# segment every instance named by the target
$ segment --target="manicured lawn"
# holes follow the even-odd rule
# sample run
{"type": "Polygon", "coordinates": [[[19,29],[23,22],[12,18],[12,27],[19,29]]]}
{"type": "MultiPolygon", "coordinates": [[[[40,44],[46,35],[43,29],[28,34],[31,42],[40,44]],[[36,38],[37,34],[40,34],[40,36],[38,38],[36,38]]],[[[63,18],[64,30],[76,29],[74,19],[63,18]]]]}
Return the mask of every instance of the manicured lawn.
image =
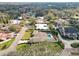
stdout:
{"type": "Polygon", "coordinates": [[[15,39],[12,39],[4,43],[0,44],[0,50],[2,50],[8,48],[12,43],[15,39]]]}
{"type": "Polygon", "coordinates": [[[31,46],[28,44],[21,44],[17,46],[17,51],[18,55],[22,55],[25,56],[23,55],[30,56],[36,55],[37,57],[37,55],[40,56],[44,56],[48,55],[46,56],[56,55],[56,53],[60,53],[62,50],[62,48],[60,47],[61,46],[56,43],[48,42],[43,42],[39,43],[33,44],[31,46]]]}
{"type": "Polygon", "coordinates": [[[31,38],[32,32],[34,30],[29,30],[25,32],[23,38],[22,36],[22,40],[29,40],[30,36],[31,38]]]}

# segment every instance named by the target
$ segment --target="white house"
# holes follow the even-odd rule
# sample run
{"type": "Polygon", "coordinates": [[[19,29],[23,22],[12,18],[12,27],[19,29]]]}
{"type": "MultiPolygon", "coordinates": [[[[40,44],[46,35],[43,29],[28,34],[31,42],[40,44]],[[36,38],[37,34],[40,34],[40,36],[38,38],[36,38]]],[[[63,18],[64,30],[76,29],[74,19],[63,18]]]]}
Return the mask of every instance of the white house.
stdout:
{"type": "Polygon", "coordinates": [[[49,29],[47,25],[48,24],[35,24],[36,28],[36,29],[43,30],[48,30],[49,29]]]}
{"type": "Polygon", "coordinates": [[[22,21],[18,20],[11,20],[10,22],[13,24],[18,24],[22,21]]]}
{"type": "Polygon", "coordinates": [[[37,19],[42,19],[43,21],[44,17],[37,17],[37,19]]]}
{"type": "Polygon", "coordinates": [[[44,17],[37,17],[36,23],[44,23],[44,17]]]}
{"type": "Polygon", "coordinates": [[[17,18],[21,20],[23,18],[21,16],[17,18]]]}

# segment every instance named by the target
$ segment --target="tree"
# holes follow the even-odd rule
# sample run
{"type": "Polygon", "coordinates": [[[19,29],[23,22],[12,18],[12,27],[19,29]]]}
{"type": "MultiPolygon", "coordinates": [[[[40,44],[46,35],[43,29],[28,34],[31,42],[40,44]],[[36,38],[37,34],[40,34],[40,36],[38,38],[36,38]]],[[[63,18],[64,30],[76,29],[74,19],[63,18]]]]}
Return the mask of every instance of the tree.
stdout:
{"type": "Polygon", "coordinates": [[[10,31],[15,32],[19,32],[21,27],[18,25],[11,25],[9,28],[10,31]]]}
{"type": "Polygon", "coordinates": [[[48,16],[47,19],[47,21],[50,21],[52,19],[51,16],[48,16]]]}
{"type": "Polygon", "coordinates": [[[0,13],[0,22],[6,24],[8,24],[10,19],[10,16],[9,15],[4,13],[0,13]]]}
{"type": "Polygon", "coordinates": [[[57,30],[54,30],[56,29],[51,26],[50,27],[51,33],[55,35],[59,35],[58,34],[57,30]]]}

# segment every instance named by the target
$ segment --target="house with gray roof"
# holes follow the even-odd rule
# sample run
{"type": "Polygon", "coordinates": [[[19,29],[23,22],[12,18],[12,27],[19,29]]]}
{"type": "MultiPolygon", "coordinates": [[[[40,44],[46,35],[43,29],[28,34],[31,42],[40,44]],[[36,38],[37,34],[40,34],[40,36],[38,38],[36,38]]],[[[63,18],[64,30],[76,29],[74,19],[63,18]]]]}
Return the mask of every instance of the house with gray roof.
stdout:
{"type": "Polygon", "coordinates": [[[63,27],[58,29],[61,35],[65,37],[72,38],[78,38],[79,36],[79,32],[77,28],[70,26],[66,26],[68,27],[63,27]]]}

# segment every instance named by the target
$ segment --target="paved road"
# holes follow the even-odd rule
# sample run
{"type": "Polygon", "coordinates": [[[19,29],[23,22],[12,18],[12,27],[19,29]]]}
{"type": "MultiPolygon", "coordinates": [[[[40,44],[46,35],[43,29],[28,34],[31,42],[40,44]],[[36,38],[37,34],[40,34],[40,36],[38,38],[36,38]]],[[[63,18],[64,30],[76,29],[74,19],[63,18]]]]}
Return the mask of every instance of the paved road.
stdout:
{"type": "Polygon", "coordinates": [[[23,35],[25,31],[25,30],[29,29],[27,27],[23,27],[19,33],[17,35],[14,42],[12,43],[10,47],[2,51],[0,51],[0,55],[5,55],[10,52],[15,51],[16,51],[16,46],[17,46],[19,41],[21,40],[23,35]]]}

